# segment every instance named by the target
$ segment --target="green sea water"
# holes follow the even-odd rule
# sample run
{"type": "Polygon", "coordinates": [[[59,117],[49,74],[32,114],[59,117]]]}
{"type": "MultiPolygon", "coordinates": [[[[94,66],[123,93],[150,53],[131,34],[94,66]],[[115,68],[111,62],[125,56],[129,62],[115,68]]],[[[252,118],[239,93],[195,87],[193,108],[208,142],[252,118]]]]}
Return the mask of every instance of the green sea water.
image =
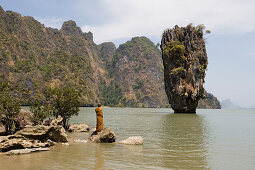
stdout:
{"type": "MultiPolygon", "coordinates": [[[[117,136],[117,142],[131,136],[142,136],[144,140],[144,145],[140,146],[132,146],[116,144],[74,143],[73,139],[84,139],[89,135],[86,133],[69,133],[70,146],[67,146],[59,144],[50,148],[50,151],[21,155],[8,156],[4,155],[0,155],[0,169],[50,169],[148,169],[228,169],[232,170],[249,169],[255,169],[255,109],[240,109],[230,110],[226,109],[216,110],[210,110],[198,109],[196,114],[174,114],[173,110],[164,108],[103,108],[104,118],[104,126],[110,126],[117,136]]],[[[87,124],[92,128],[95,127],[96,119],[94,108],[81,108],[79,116],[73,117],[69,123],[78,123],[83,122],[87,124]]]]}

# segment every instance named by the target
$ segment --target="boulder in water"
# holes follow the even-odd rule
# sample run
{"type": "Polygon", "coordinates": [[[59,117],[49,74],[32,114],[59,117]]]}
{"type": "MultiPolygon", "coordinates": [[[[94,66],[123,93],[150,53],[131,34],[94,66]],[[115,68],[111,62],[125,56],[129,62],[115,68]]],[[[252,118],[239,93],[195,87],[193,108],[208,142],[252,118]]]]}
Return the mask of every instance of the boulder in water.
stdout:
{"type": "Polygon", "coordinates": [[[65,132],[64,128],[61,126],[53,126],[48,130],[47,134],[49,138],[50,139],[56,142],[59,142],[64,143],[68,142],[67,134],[65,132]]]}
{"type": "Polygon", "coordinates": [[[126,139],[116,143],[120,144],[133,145],[142,145],[143,143],[143,138],[140,136],[133,136],[131,137],[130,137],[126,139]]]}
{"type": "Polygon", "coordinates": [[[97,134],[97,133],[95,130],[92,134],[88,139],[88,141],[92,142],[101,143],[111,143],[115,142],[116,138],[116,136],[113,131],[112,131],[110,127],[105,127],[107,128],[104,128],[101,132],[97,134]]]}
{"type": "Polygon", "coordinates": [[[205,46],[205,42],[203,36],[204,32],[204,28],[202,25],[195,27],[191,25],[186,26],[188,27],[182,27],[176,26],[172,29],[168,29],[163,32],[161,43],[162,56],[164,68],[164,72],[165,90],[170,104],[175,113],[195,113],[199,100],[205,97],[203,85],[208,62],[207,59],[207,55],[205,46]]]}
{"type": "Polygon", "coordinates": [[[79,123],[81,124],[70,124],[69,128],[68,129],[69,132],[85,132],[89,131],[89,126],[83,123],[79,123]]]}

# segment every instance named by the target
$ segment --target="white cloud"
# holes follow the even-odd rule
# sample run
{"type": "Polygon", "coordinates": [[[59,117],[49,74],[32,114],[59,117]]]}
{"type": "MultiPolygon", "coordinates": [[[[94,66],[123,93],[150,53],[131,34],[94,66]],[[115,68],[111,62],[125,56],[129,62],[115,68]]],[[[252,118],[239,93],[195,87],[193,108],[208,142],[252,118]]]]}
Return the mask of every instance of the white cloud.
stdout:
{"type": "Polygon", "coordinates": [[[243,1],[235,0],[104,0],[100,1],[104,4],[104,11],[108,11],[107,16],[112,16],[104,18],[107,21],[102,24],[92,25],[86,25],[82,27],[83,31],[92,31],[94,34],[95,42],[100,43],[106,41],[112,41],[123,38],[129,38],[133,36],[145,35],[146,36],[160,37],[160,36],[164,29],[173,27],[176,24],[184,26],[190,23],[199,24],[205,24],[206,27],[214,32],[223,33],[240,33],[254,31],[255,27],[253,23],[255,16],[254,5],[255,7],[255,1],[251,0],[241,0],[243,1]]]}
{"type": "Polygon", "coordinates": [[[64,20],[60,18],[52,17],[40,18],[42,17],[35,17],[35,19],[39,21],[39,22],[43,24],[47,27],[55,28],[60,29],[62,25],[64,20]]]}

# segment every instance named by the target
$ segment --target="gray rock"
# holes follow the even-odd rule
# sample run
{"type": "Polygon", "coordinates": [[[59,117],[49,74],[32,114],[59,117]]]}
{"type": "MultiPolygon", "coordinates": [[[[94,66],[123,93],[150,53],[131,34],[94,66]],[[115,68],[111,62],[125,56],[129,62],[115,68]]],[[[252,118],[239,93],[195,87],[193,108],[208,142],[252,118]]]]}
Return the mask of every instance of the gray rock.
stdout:
{"type": "Polygon", "coordinates": [[[88,132],[89,130],[89,126],[83,123],[79,124],[70,124],[69,128],[68,129],[69,132],[88,132]]]}
{"type": "Polygon", "coordinates": [[[89,142],[104,143],[111,143],[115,142],[116,138],[116,136],[113,131],[112,131],[110,127],[108,127],[104,128],[98,135],[95,130],[90,137],[88,139],[89,142]]]}
{"type": "Polygon", "coordinates": [[[133,136],[131,137],[130,137],[126,139],[116,143],[120,144],[133,145],[142,145],[143,143],[143,138],[140,136],[133,136]]]}

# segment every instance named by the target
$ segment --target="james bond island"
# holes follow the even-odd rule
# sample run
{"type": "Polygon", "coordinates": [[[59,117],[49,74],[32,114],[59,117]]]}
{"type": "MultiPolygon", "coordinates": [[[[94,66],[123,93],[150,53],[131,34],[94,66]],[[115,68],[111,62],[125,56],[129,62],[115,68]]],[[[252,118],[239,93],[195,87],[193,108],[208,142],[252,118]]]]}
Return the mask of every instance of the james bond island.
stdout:
{"type": "MultiPolygon", "coordinates": [[[[176,25],[173,29],[166,29],[163,33],[161,43],[162,56],[164,68],[164,72],[165,90],[170,104],[175,113],[196,113],[196,110],[199,100],[203,98],[205,91],[203,87],[204,80],[205,76],[205,72],[208,63],[206,50],[205,45],[205,41],[203,37],[204,33],[204,26],[202,25],[195,27],[190,24],[185,27],[180,27],[176,25]]],[[[206,33],[208,33],[211,31],[207,30],[206,33]]]]}

